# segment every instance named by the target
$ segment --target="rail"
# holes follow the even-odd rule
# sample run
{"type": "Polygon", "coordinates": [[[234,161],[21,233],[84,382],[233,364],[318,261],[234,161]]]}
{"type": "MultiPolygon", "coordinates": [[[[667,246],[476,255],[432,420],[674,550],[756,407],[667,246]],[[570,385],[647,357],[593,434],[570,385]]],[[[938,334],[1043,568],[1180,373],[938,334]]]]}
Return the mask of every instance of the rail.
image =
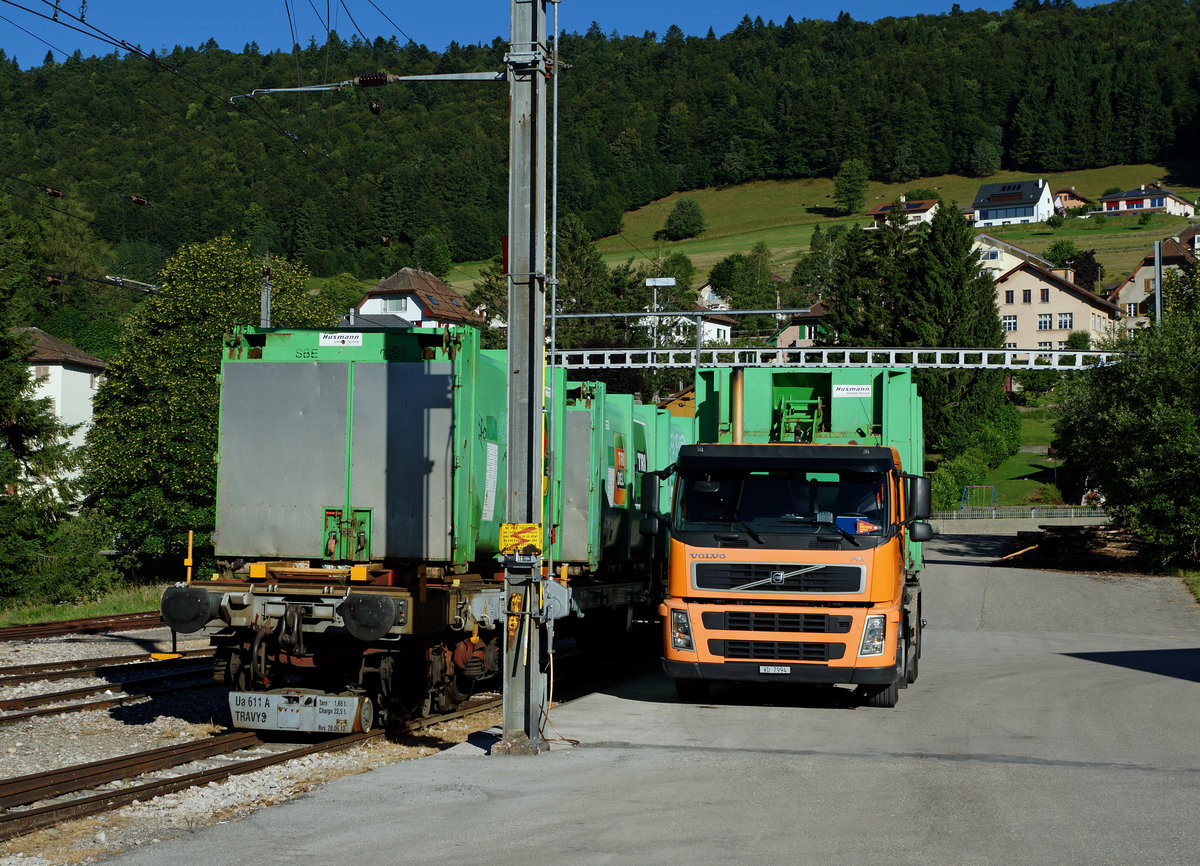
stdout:
{"type": "MultiPolygon", "coordinates": [[[[215,782],[316,753],[341,750],[384,735],[383,728],[369,731],[291,748],[281,752],[169,778],[132,783],[117,790],[96,789],[99,785],[128,780],[216,755],[227,755],[262,744],[257,736],[249,732],[233,732],[209,739],[13,779],[0,781],[0,803],[6,810],[0,817],[0,841],[58,824],[62,820],[87,816],[118,808],[127,804],[215,782]],[[47,799],[90,790],[94,792],[73,799],[37,805],[47,799]]],[[[408,733],[452,719],[498,708],[502,701],[489,699],[477,702],[453,712],[415,720],[401,727],[401,732],[408,733]]]]}

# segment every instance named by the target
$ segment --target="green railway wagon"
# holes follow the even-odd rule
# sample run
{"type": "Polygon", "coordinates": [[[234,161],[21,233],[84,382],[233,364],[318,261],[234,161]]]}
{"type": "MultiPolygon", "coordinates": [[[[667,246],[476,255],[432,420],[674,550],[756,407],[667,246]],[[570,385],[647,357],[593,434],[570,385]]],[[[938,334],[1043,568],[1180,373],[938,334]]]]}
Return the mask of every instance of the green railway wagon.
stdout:
{"type": "MultiPolygon", "coordinates": [[[[247,329],[230,334],[222,348],[216,524],[213,540],[219,570],[211,578],[168,588],[161,601],[164,620],[182,634],[205,630],[217,645],[231,691],[231,710],[237,727],[272,727],[262,718],[286,717],[306,730],[343,730],[370,725],[379,715],[453,706],[499,671],[498,627],[504,622],[504,586],[497,556],[506,495],[507,356],[503,351],[481,350],[475,328],[353,329],[247,329]]],[[[546,383],[543,549],[555,566],[554,576],[570,580],[574,609],[626,611],[653,598],[650,578],[655,547],[635,535],[641,515],[634,489],[635,459],[657,469],[658,412],[635,405],[630,395],[609,395],[602,383],[571,383],[565,371],[551,371],[546,383]]]]}

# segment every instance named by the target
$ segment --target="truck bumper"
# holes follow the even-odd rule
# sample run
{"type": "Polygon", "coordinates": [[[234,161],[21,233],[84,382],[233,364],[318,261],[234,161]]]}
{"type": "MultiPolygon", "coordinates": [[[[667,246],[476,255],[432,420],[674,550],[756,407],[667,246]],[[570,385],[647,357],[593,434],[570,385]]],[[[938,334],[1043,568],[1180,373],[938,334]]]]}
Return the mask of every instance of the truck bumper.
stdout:
{"type": "Polygon", "coordinates": [[[662,657],[663,670],[673,678],[713,681],[810,683],[815,684],[889,684],[899,679],[901,671],[901,663],[892,666],[863,668],[793,663],[725,662],[719,663],[683,662],[662,657]],[[772,668],[779,672],[763,673],[760,668],[772,668]]]}

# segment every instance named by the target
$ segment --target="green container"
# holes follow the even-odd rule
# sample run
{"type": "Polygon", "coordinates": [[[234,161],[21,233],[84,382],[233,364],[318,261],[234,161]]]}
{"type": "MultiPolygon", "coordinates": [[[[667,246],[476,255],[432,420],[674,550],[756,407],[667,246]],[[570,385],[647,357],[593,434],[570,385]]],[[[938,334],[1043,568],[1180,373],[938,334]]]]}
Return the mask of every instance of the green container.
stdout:
{"type": "MultiPolygon", "coordinates": [[[[791,442],[895,447],[900,457],[902,471],[918,476],[924,473],[922,402],[908,368],[847,368],[784,370],[769,368],[747,368],[743,370],[743,441],[755,443],[791,442]]],[[[703,443],[732,443],[734,406],[731,368],[700,369],[696,387],[696,441],[703,443]]],[[[913,561],[921,562],[921,544],[908,542],[913,561]]]]}
{"type": "Polygon", "coordinates": [[[503,515],[507,372],[502,353],[480,352],[478,331],[471,328],[350,331],[246,328],[227,339],[222,366],[215,549],[220,558],[441,563],[459,567],[496,554],[503,515]]]}

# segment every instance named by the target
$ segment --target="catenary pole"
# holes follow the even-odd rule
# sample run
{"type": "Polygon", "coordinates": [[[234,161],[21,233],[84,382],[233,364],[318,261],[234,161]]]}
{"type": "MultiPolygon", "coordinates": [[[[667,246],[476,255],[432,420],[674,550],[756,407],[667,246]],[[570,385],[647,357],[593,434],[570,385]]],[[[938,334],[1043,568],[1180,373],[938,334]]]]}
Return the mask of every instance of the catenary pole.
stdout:
{"type": "MultiPolygon", "coordinates": [[[[545,344],[546,172],[546,86],[549,70],[547,46],[547,0],[511,0],[511,46],[507,60],[510,86],[510,166],[508,260],[508,357],[509,363],[506,522],[511,525],[542,524],[543,421],[545,344]]],[[[502,753],[537,753],[547,747],[540,734],[544,684],[541,663],[540,623],[544,618],[544,595],[539,528],[535,545],[525,545],[505,558],[507,616],[504,659],[503,737],[493,750],[502,753]]]]}

